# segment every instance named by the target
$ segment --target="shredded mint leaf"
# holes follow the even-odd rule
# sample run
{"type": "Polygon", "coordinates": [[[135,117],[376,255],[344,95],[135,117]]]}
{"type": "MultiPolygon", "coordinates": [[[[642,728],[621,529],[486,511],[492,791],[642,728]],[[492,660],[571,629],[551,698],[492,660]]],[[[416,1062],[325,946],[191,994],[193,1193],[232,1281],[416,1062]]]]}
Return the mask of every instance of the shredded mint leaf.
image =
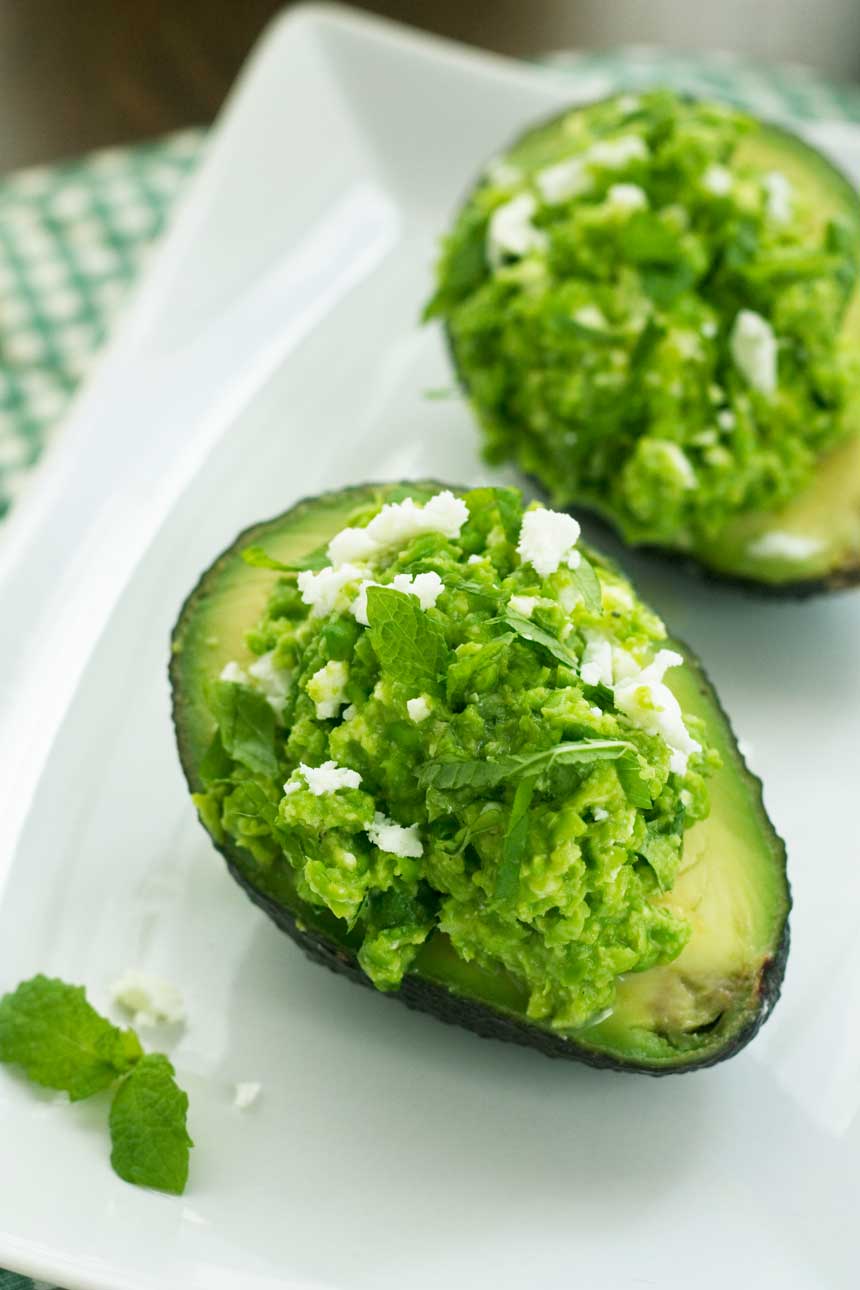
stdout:
{"type": "Polygon", "coordinates": [[[109,1120],[112,1143],[111,1164],[117,1174],[127,1182],[178,1195],[184,1192],[189,1172],[189,1152],[193,1144],[186,1127],[188,1098],[175,1082],[175,1070],[166,1056],[148,1053],[118,1087],[113,1100],[109,1120]]]}
{"type": "Polygon", "coordinates": [[[497,900],[510,901],[516,897],[521,865],[526,852],[528,831],[528,812],[537,782],[537,775],[527,775],[517,786],[504,840],[502,858],[497,873],[494,894],[497,900]]]}
{"type": "Polygon", "coordinates": [[[577,568],[571,571],[586,608],[592,613],[600,613],[602,609],[602,591],[599,576],[590,562],[583,555],[577,568]]]}
{"type": "Polygon", "coordinates": [[[317,548],[302,559],[291,563],[284,563],[270,556],[259,546],[253,545],[243,549],[241,554],[244,562],[249,566],[273,570],[286,573],[294,573],[306,571],[319,571],[330,563],[327,554],[327,547],[321,547],[317,548]]]}
{"type": "Polygon", "coordinates": [[[142,1049],[133,1031],[119,1029],[97,1013],[87,1001],[84,988],[67,984],[59,980],[37,975],[0,999],[0,1061],[20,1065],[31,1080],[43,1086],[68,1092],[72,1101],[82,1100],[110,1085],[142,1059],[142,1049]]]}
{"type": "Polygon", "coordinates": [[[202,781],[207,784],[220,780],[230,779],[233,768],[233,762],[225,750],[221,739],[220,732],[216,731],[211,743],[200,762],[199,769],[199,774],[202,781]]]}
{"type": "Polygon", "coordinates": [[[213,688],[211,706],[220,731],[223,747],[229,755],[253,771],[269,775],[277,775],[278,761],[275,746],[276,723],[273,710],[261,693],[233,682],[217,681],[213,688]]]}
{"type": "Polygon", "coordinates": [[[550,632],[542,628],[527,617],[508,607],[504,612],[503,621],[525,640],[542,646],[560,662],[576,672],[578,671],[578,660],[575,654],[569,650],[550,632]]]}
{"type": "Polygon", "coordinates": [[[620,783],[631,805],[641,809],[646,809],[652,805],[652,795],[645,780],[642,775],[638,755],[632,751],[622,755],[619,759],[615,769],[620,783]]]}
{"type": "Polygon", "coordinates": [[[445,673],[449,651],[442,627],[422,609],[416,597],[385,587],[369,587],[367,597],[370,641],[382,669],[404,684],[420,692],[438,693],[445,673]]]}
{"type": "Polygon", "coordinates": [[[418,771],[418,778],[423,787],[432,787],[439,790],[476,789],[492,788],[509,778],[521,775],[537,776],[544,773],[553,766],[600,760],[617,760],[634,751],[633,746],[626,741],[593,739],[558,744],[547,750],[531,754],[504,758],[497,761],[475,760],[448,761],[440,759],[429,760],[418,771]]]}

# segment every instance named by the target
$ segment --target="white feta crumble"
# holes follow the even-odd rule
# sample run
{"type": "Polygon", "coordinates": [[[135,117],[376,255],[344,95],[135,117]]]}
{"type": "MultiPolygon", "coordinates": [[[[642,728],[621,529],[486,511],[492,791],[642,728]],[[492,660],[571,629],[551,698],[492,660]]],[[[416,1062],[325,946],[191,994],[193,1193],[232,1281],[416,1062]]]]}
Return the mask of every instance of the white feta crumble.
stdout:
{"type": "Polygon", "coordinates": [[[823,544],[820,539],[782,531],[772,530],[755,539],[746,546],[747,554],[755,558],[781,558],[791,560],[802,560],[815,554],[822,549],[823,544]]]}
{"type": "Polygon", "coordinates": [[[431,706],[426,696],[422,695],[408,700],[406,705],[409,718],[416,724],[421,722],[428,718],[431,712],[431,706]]]}
{"type": "Polygon", "coordinates": [[[335,792],[342,788],[358,788],[362,782],[361,775],[353,769],[338,766],[333,760],[328,760],[318,767],[310,767],[302,762],[283,787],[285,795],[291,795],[303,787],[299,777],[303,778],[308,789],[316,797],[335,792]]]}
{"type": "Polygon", "coordinates": [[[613,688],[616,707],[627,715],[635,725],[662,738],[670,750],[670,771],[680,774],[686,773],[689,756],[702,746],[690,736],[684,724],[682,712],[678,700],[663,680],[666,670],[684,663],[682,656],[672,650],[659,650],[652,662],[633,675],[618,682],[613,688]]]}
{"type": "Polygon", "coordinates": [[[590,163],[607,169],[619,169],[636,160],[646,160],[648,156],[648,148],[643,138],[636,134],[628,134],[612,139],[598,141],[589,148],[587,156],[590,163]]]}
{"type": "MultiPolygon", "coordinates": [[[[435,606],[437,600],[444,590],[444,583],[435,571],[416,575],[397,574],[388,586],[393,590],[416,597],[422,609],[426,610],[435,606]]],[[[359,594],[350,609],[359,625],[369,626],[368,614],[367,593],[370,587],[382,585],[372,580],[363,580],[359,588],[359,594]]]]}
{"type": "Polygon", "coordinates": [[[291,676],[288,671],[274,666],[274,649],[261,656],[248,668],[249,673],[278,717],[282,713],[288,696],[291,676]]]}
{"type": "Polygon", "coordinates": [[[716,420],[720,429],[727,431],[733,429],[736,424],[736,418],[735,414],[731,409],[723,408],[717,414],[716,420]]]}
{"type": "Polygon", "coordinates": [[[134,1024],[142,1027],[155,1025],[159,1023],[175,1024],[184,1020],[186,1015],[185,1005],[181,993],[175,985],[161,978],[137,969],[128,969],[110,988],[110,994],[114,1001],[133,1015],[134,1024]]]}
{"type": "Polygon", "coordinates": [[[613,681],[612,662],[612,644],[608,637],[599,632],[588,630],[584,632],[586,644],[580,667],[580,676],[584,684],[593,686],[601,684],[611,687],[613,681]]]}
{"type": "Polygon", "coordinates": [[[529,618],[537,605],[540,598],[536,597],[517,595],[512,595],[508,602],[509,607],[524,617],[529,618]]]}
{"type": "Polygon", "coordinates": [[[237,684],[249,684],[249,678],[247,673],[243,667],[236,661],[229,661],[222,669],[219,679],[222,681],[237,684]]]}
{"type": "Polygon", "coordinates": [[[233,1104],[236,1109],[243,1111],[249,1108],[258,1100],[262,1090],[262,1086],[259,1082],[249,1081],[244,1081],[236,1083],[234,1093],[233,1104]]]}
{"type": "Polygon", "coordinates": [[[579,554],[574,548],[581,531],[579,523],[570,515],[543,508],[525,512],[523,517],[517,550],[523,562],[531,563],[537,573],[544,577],[556,571],[562,563],[568,563],[569,567],[575,567],[579,562],[579,554]],[[571,565],[570,560],[575,556],[577,562],[571,565]]]}
{"type": "Polygon", "coordinates": [[[618,183],[610,186],[607,193],[607,201],[610,206],[620,211],[629,212],[646,209],[649,203],[646,192],[638,185],[629,183],[618,183]]]}
{"type": "Polygon", "coordinates": [[[485,561],[486,557],[475,553],[473,553],[468,558],[466,563],[469,565],[474,565],[481,564],[485,561]]]}
{"type": "Polygon", "coordinates": [[[297,580],[304,604],[311,606],[311,617],[321,617],[333,611],[342,599],[342,594],[345,587],[361,579],[365,571],[348,562],[335,567],[324,568],[318,572],[306,571],[300,572],[297,580]]]}
{"type": "Polygon", "coordinates": [[[702,186],[711,194],[719,197],[729,195],[733,186],[733,178],[731,173],[726,167],[714,164],[708,167],[702,177],[702,186]]]}
{"type": "Polygon", "coordinates": [[[734,363],[750,385],[764,395],[773,395],[777,385],[777,341],[770,324],[759,314],[749,310],[740,310],[736,317],[730,337],[730,349],[734,363]]]}
{"type": "Polygon", "coordinates": [[[469,518],[468,508],[462,499],[454,496],[449,490],[443,490],[423,505],[417,505],[411,497],[399,502],[386,504],[365,528],[346,528],[336,535],[329,544],[327,553],[335,569],[339,570],[357,561],[372,561],[388,548],[401,547],[414,537],[426,533],[437,532],[450,539],[458,537],[463,525],[469,518]]]}
{"type": "Polygon", "coordinates": [[[342,716],[343,721],[348,721],[353,719],[358,713],[358,709],[355,704],[351,704],[343,709],[342,716]]]}
{"type": "Polygon", "coordinates": [[[607,319],[599,307],[592,304],[580,307],[573,315],[573,319],[582,326],[591,328],[597,330],[604,330],[608,325],[607,319]]]}
{"type": "Polygon", "coordinates": [[[521,183],[524,177],[522,170],[504,158],[495,158],[488,163],[484,171],[484,176],[489,183],[497,187],[512,188],[521,183]]]}
{"type": "Polygon", "coordinates": [[[306,692],[315,704],[317,718],[322,720],[334,718],[346,701],[345,691],[350,671],[346,662],[330,660],[314,674],[306,684],[306,692]]]}
{"type": "Polygon", "coordinates": [[[792,214],[793,192],[792,184],[784,174],[778,171],[768,172],[764,179],[767,215],[777,223],[787,223],[791,218],[792,214]]]}
{"type": "Polygon", "coordinates": [[[372,823],[367,827],[366,832],[371,842],[382,851],[402,857],[419,858],[423,855],[423,846],[419,837],[417,824],[406,827],[399,825],[380,812],[376,812],[372,823]]]}
{"type": "Polygon", "coordinates": [[[529,193],[523,193],[495,209],[490,218],[487,231],[487,254],[490,264],[495,267],[501,264],[506,256],[522,257],[532,250],[544,250],[547,244],[547,235],[532,224],[532,219],[537,209],[536,199],[529,193]]]}
{"type": "Polygon", "coordinates": [[[593,808],[592,809],[592,816],[595,822],[602,822],[609,818],[609,812],[604,808],[598,806],[593,808]]]}
{"type": "Polygon", "coordinates": [[[702,335],[707,339],[712,339],[716,337],[718,333],[718,325],[714,320],[706,319],[701,325],[700,330],[702,335]]]}
{"type": "Polygon", "coordinates": [[[535,176],[535,183],[544,201],[550,205],[560,204],[587,192],[592,187],[592,178],[582,157],[573,157],[542,169],[535,176]]]}

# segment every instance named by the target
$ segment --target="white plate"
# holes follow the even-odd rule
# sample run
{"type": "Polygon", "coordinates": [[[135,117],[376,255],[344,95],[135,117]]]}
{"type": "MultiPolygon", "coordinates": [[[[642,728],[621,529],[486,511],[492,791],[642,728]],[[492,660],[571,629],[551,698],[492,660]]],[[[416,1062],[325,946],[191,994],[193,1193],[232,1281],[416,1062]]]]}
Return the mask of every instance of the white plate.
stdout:
{"type": "MultiPolygon", "coordinates": [[[[196,574],[241,526],[322,488],[373,477],[482,478],[471,421],[460,401],[428,401],[421,392],[452,383],[438,332],[416,326],[437,235],[477,165],[523,124],[576,95],[569,79],[475,54],[327,7],[305,9],[272,27],[224,118],[207,160],[126,325],[1,547],[0,982],[4,987],[39,969],[86,982],[98,1004],[113,976],[132,963],[169,976],[186,992],[191,1022],[170,1050],[191,1097],[195,1149],[188,1197],[180,1201],[126,1187],[109,1171],[103,1105],[58,1106],[6,1072],[0,1078],[0,1263],[74,1287],[120,1290],[259,1290],[273,1286],[365,1290],[578,1285],[587,1290],[745,1286],[784,1290],[856,1287],[860,1074],[860,873],[857,818],[860,603],[857,593],[806,604],[759,603],[629,559],[646,592],[702,654],[766,782],[768,807],[789,844],[797,910],[784,999],[759,1039],[737,1059],[708,1073],[658,1081],[594,1073],[437,1025],[311,966],[232,885],[193,816],[173,750],[165,672],[169,628],[196,574]],[[231,1108],[233,1082],[261,1080],[262,1101],[243,1115],[231,1108]]],[[[858,136],[844,128],[817,134],[857,170],[858,136]]]]}

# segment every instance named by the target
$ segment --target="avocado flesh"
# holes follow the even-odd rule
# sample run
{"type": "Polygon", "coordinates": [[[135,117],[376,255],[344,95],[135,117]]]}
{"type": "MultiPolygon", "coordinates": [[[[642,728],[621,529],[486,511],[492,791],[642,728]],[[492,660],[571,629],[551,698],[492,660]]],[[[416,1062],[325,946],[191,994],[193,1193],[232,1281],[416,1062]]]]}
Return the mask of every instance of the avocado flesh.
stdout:
{"type": "MultiPolygon", "coordinates": [[[[788,946],[787,920],[790,903],[783,846],[764,812],[759,781],[746,769],[723,711],[695,658],[684,645],[672,643],[685,656],[685,667],[675,669],[673,686],[685,710],[703,717],[724,765],[710,781],[712,814],[686,834],[682,873],[666,900],[690,921],[694,933],[681,955],[671,964],[620,979],[613,1015],[577,1032],[562,1033],[531,1021],[525,1015],[526,992],[506,972],[492,972],[460,960],[443,934],[436,932],[422,948],[403,986],[391,996],[476,1031],[596,1065],[658,1073],[707,1066],[733,1054],[751,1038],[777,999],[788,946]]],[[[182,765],[192,792],[202,788],[198,769],[216,729],[205,700],[207,688],[228,661],[252,662],[244,637],[263,612],[275,574],[243,563],[241,550],[260,544],[270,556],[286,563],[297,561],[325,543],[367,505],[409,496],[425,501],[444,485],[423,484],[357,487],[301,502],[283,515],[246,531],[205,573],[184,606],[174,633],[171,669],[174,720],[182,765]]],[[[237,880],[254,900],[314,958],[364,984],[370,983],[359,968],[346,926],[329,912],[299,901],[287,865],[267,872],[215,828],[212,835],[237,880]]]]}
{"type": "MultiPolygon", "coordinates": [[[[714,538],[689,545],[652,547],[665,552],[676,550],[719,577],[757,585],[777,593],[806,594],[855,585],[860,581],[860,384],[844,413],[846,437],[819,461],[814,479],[786,505],[776,510],[747,512],[734,518],[714,538]],[[777,554],[757,555],[748,548],[770,533],[808,539],[809,555],[777,554]]],[[[860,247],[860,195],[846,176],[821,153],[788,130],[765,123],[742,140],[735,155],[742,164],[754,165],[763,172],[780,171],[812,208],[809,236],[818,238],[829,219],[837,216],[853,227],[860,247]]],[[[569,112],[530,130],[504,154],[514,165],[539,166],[556,160],[557,125],[569,112]]],[[[840,344],[848,355],[860,355],[860,286],[846,309],[840,344]]],[[[616,529],[616,518],[598,496],[588,495],[570,501],[594,512],[616,529]]],[[[644,538],[630,545],[651,545],[644,538]]],[[[457,367],[455,346],[450,347],[457,367]]]]}

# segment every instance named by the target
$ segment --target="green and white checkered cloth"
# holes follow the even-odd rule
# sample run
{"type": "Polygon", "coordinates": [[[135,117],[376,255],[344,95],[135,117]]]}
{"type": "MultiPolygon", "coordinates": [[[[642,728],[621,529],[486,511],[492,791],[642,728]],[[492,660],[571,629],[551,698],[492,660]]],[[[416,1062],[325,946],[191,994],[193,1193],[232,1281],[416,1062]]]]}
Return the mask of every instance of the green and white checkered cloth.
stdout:
{"type": "MultiPolygon", "coordinates": [[[[0,518],[24,488],[32,468],[49,446],[71,396],[110,331],[111,325],[149,250],[165,226],[173,205],[204,146],[205,132],[193,129],[144,146],[104,151],[77,162],[28,170],[0,181],[0,518]]],[[[577,90],[598,97],[623,89],[638,89],[658,84],[729,100],[760,115],[792,116],[799,120],[860,122],[860,86],[831,84],[803,68],[761,65],[724,54],[676,55],[640,47],[603,53],[561,53],[546,61],[577,76],[577,90]]],[[[0,1290],[33,1290],[39,1283],[0,1269],[0,1290]]]]}

